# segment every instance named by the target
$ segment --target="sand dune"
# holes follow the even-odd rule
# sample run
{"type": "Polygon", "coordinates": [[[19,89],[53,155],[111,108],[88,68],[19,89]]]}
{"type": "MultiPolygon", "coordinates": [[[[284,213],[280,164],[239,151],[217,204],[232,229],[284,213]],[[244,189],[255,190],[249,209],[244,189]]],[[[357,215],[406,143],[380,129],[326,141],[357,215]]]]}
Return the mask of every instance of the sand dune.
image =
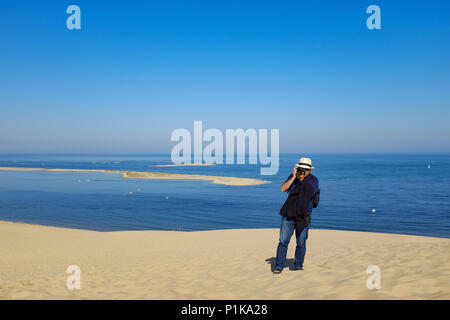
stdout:
{"type": "Polygon", "coordinates": [[[193,174],[180,174],[156,172],[140,172],[136,171],[114,170],[86,169],[64,169],[42,168],[29,168],[7,167],[0,167],[0,170],[9,171],[41,171],[64,172],[94,172],[117,173],[121,173],[124,178],[137,178],[146,179],[169,180],[202,180],[209,181],[215,184],[219,184],[233,186],[250,186],[270,183],[271,181],[259,179],[251,178],[216,176],[193,174]]]}
{"type": "Polygon", "coordinates": [[[292,241],[288,254],[287,268],[279,276],[271,273],[279,231],[275,229],[233,230],[190,232],[160,231],[98,232],[48,227],[0,221],[0,298],[5,299],[450,299],[450,239],[374,233],[324,230],[310,230],[306,259],[303,271],[291,271],[294,243],[292,241]],[[66,270],[69,265],[78,265],[81,270],[81,290],[69,291],[66,286],[66,270]],[[378,265],[381,270],[381,289],[369,290],[366,285],[368,275],[365,271],[369,265],[378,265]]]}

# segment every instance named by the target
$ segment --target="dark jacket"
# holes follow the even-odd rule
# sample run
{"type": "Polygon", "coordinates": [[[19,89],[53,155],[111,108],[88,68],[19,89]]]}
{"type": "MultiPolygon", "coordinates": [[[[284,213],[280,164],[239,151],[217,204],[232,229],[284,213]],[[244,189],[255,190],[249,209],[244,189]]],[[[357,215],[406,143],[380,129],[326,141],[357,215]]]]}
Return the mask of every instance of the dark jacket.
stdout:
{"type": "MultiPolygon", "coordinates": [[[[292,192],[295,187],[298,183],[308,182],[312,185],[315,190],[316,195],[317,194],[319,190],[319,181],[317,177],[312,174],[310,174],[301,182],[297,179],[294,180],[294,181],[288,190],[287,189],[288,194],[292,192]]],[[[309,201],[307,212],[311,213],[313,208],[314,208],[318,205],[314,206],[313,201],[309,201]]],[[[292,178],[292,174],[290,174],[288,178],[287,178],[285,182],[291,179],[292,178]]]]}
{"type": "Polygon", "coordinates": [[[305,180],[301,182],[299,181],[294,185],[292,190],[289,193],[289,195],[284,204],[280,210],[280,214],[288,219],[295,219],[296,236],[298,236],[302,231],[310,222],[310,212],[308,212],[308,208],[311,201],[316,192],[315,188],[313,186],[310,182],[314,180],[314,176],[309,179],[305,180]]]}

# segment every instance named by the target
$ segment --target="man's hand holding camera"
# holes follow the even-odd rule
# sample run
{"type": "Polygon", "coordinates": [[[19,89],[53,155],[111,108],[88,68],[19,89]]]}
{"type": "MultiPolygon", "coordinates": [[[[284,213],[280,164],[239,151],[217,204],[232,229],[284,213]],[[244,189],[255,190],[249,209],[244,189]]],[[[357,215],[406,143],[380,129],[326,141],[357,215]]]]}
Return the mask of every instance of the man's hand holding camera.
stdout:
{"type": "Polygon", "coordinates": [[[296,179],[300,180],[298,181],[303,181],[308,175],[310,171],[310,170],[304,168],[298,167],[294,167],[293,169],[292,176],[289,180],[282,184],[281,191],[284,192],[288,190],[296,179]]]}
{"type": "Polygon", "coordinates": [[[295,176],[301,181],[303,181],[307,175],[306,170],[303,168],[295,167],[297,168],[294,168],[295,173],[294,176],[295,176]]]}

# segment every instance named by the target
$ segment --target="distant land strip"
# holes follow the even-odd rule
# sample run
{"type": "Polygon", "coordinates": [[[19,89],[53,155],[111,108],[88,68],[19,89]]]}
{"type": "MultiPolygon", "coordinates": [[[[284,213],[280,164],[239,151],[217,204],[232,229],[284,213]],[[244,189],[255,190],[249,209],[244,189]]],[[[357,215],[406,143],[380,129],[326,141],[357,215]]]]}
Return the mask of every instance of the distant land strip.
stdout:
{"type": "Polygon", "coordinates": [[[215,184],[219,184],[231,186],[252,186],[270,183],[271,181],[259,179],[251,178],[216,176],[193,174],[164,173],[160,172],[143,172],[120,170],[83,169],[64,169],[42,168],[30,168],[8,167],[0,167],[0,170],[9,171],[41,171],[64,172],[93,172],[116,173],[121,173],[124,178],[152,179],[159,180],[200,180],[209,181],[215,184]]]}
{"type": "Polygon", "coordinates": [[[175,164],[159,165],[154,165],[157,167],[169,167],[186,166],[212,166],[216,164],[208,163],[204,163],[198,164],[192,163],[194,164],[175,164]]]}

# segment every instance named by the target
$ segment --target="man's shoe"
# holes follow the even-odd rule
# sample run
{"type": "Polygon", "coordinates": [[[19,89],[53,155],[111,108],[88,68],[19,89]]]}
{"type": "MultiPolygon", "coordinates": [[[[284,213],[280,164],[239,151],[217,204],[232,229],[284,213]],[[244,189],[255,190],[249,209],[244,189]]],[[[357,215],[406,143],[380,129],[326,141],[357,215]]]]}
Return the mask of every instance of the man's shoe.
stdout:
{"type": "Polygon", "coordinates": [[[294,268],[293,271],[302,270],[303,270],[303,267],[299,268],[294,268]]]}
{"type": "Polygon", "coordinates": [[[276,274],[280,274],[282,271],[282,269],[274,269],[273,273],[276,274]]]}

